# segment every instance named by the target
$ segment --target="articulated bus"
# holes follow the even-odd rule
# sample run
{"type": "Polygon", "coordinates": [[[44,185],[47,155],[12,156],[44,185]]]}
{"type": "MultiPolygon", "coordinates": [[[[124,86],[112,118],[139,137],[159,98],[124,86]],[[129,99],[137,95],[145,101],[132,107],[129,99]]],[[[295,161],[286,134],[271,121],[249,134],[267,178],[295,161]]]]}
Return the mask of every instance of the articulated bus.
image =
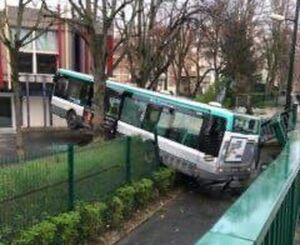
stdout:
{"type": "MultiPolygon", "coordinates": [[[[255,169],[258,152],[258,146],[261,120],[257,117],[233,113],[226,109],[196,102],[174,96],[170,96],[108,80],[106,84],[105,109],[106,115],[106,128],[111,134],[134,135],[139,135],[146,139],[154,139],[156,133],[161,158],[163,163],[183,173],[203,180],[220,181],[243,180],[248,178],[255,169]]],[[[54,77],[55,89],[52,100],[53,112],[66,118],[69,122],[74,121],[71,125],[81,122],[87,123],[86,117],[92,105],[92,97],[93,77],[84,74],[63,69],[59,69],[54,77]]]]}

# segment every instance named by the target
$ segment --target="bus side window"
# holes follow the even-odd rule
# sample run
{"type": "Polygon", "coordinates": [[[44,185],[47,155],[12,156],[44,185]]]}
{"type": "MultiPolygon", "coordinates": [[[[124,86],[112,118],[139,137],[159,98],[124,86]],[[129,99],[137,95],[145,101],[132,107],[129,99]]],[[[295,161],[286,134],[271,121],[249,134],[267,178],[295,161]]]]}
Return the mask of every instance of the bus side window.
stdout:
{"type": "Polygon", "coordinates": [[[149,104],[146,111],[142,127],[146,130],[150,132],[154,132],[155,129],[159,119],[161,113],[161,109],[160,107],[149,104]]]}
{"type": "Polygon", "coordinates": [[[174,120],[174,115],[173,111],[167,108],[163,108],[162,112],[161,112],[159,120],[157,124],[157,134],[163,137],[164,137],[168,138],[170,129],[171,129],[172,124],[174,120]]]}
{"type": "Polygon", "coordinates": [[[118,118],[119,114],[120,107],[121,101],[121,99],[118,93],[112,90],[108,89],[106,90],[105,99],[105,112],[107,116],[112,117],[116,119],[118,118]]]}
{"type": "Polygon", "coordinates": [[[224,134],[226,129],[226,120],[223,118],[215,116],[212,116],[205,118],[205,122],[204,122],[200,133],[199,142],[199,151],[203,152],[210,155],[217,157],[222,143],[224,134]]]}
{"type": "Polygon", "coordinates": [[[161,136],[182,144],[189,147],[197,149],[198,144],[198,137],[203,120],[202,117],[188,114],[181,112],[175,111],[171,111],[165,108],[164,108],[162,113],[161,113],[159,121],[157,127],[157,133],[161,136]]]}
{"type": "Polygon", "coordinates": [[[142,124],[145,114],[147,105],[145,102],[129,97],[125,97],[124,99],[122,111],[121,116],[121,121],[123,121],[133,126],[139,127],[140,128],[142,124]]]}
{"type": "Polygon", "coordinates": [[[170,139],[177,142],[189,147],[193,148],[197,148],[198,146],[198,137],[203,121],[202,117],[188,114],[181,112],[176,111],[175,114],[175,118],[170,131],[169,135],[169,139],[170,139]]]}
{"type": "Polygon", "coordinates": [[[55,90],[54,95],[58,97],[66,99],[68,95],[67,93],[68,89],[68,85],[69,81],[67,78],[61,77],[55,82],[55,90]]]}

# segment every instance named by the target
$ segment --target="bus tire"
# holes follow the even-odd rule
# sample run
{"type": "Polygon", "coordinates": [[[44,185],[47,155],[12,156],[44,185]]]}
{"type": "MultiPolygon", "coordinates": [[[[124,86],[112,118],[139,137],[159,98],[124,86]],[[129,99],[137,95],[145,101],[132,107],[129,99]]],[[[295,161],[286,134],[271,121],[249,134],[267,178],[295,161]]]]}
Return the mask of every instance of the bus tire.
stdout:
{"type": "Polygon", "coordinates": [[[78,125],[77,121],[77,117],[76,113],[72,110],[73,111],[69,111],[67,115],[67,124],[68,128],[73,130],[77,128],[78,125]]]}

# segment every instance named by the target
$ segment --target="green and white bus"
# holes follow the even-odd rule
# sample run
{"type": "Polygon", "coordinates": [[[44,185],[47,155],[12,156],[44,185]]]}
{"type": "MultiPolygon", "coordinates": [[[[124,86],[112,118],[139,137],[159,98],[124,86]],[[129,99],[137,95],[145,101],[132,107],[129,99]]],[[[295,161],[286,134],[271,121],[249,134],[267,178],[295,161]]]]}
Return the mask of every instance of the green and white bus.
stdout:
{"type": "MultiPolygon", "coordinates": [[[[248,178],[255,169],[258,152],[258,146],[261,122],[259,118],[235,113],[229,110],[151,91],[108,80],[106,84],[105,110],[106,114],[106,129],[111,135],[119,134],[132,136],[139,135],[145,139],[154,139],[156,133],[161,158],[163,163],[184,173],[197,178],[216,181],[227,181],[248,178]]],[[[59,69],[55,77],[55,89],[52,104],[60,114],[69,120],[68,116],[72,110],[78,120],[85,122],[84,116],[86,109],[91,106],[92,96],[90,92],[86,98],[84,91],[89,91],[93,84],[93,78],[87,75],[67,70],[59,69]],[[70,96],[61,97],[57,90],[63,87],[66,91],[74,89],[72,83],[76,83],[78,97],[70,96]]]]}

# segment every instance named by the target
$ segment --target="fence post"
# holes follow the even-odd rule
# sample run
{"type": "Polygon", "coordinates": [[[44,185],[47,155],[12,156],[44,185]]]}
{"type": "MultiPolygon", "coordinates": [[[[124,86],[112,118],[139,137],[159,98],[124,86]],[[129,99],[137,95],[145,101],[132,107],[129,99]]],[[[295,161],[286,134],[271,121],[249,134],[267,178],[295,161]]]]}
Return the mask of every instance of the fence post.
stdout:
{"type": "Polygon", "coordinates": [[[126,137],[126,158],[125,162],[126,168],[126,181],[129,182],[131,181],[131,137],[127,136],[129,137],[126,137]]]}
{"type": "Polygon", "coordinates": [[[298,114],[297,116],[298,110],[298,106],[300,105],[296,104],[293,104],[292,110],[293,122],[293,128],[294,130],[297,123],[297,118],[298,114]]]}
{"type": "Polygon", "coordinates": [[[154,135],[155,151],[155,162],[156,160],[155,164],[156,166],[154,167],[159,167],[160,165],[160,159],[159,152],[158,139],[157,130],[155,127],[154,135]]]}
{"type": "Polygon", "coordinates": [[[74,206],[74,145],[70,144],[68,146],[68,204],[69,210],[73,210],[74,206]]]}

